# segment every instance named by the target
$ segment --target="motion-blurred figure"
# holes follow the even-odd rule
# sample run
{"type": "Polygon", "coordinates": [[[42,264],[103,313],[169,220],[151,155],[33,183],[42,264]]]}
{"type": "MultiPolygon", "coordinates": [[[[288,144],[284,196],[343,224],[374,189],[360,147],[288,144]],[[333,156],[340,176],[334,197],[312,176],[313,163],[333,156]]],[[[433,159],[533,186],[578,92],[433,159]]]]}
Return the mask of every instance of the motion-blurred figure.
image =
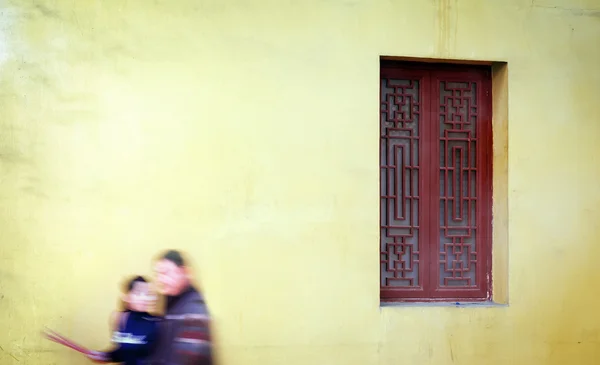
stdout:
{"type": "Polygon", "coordinates": [[[154,352],[148,359],[148,363],[152,365],[212,365],[212,350],[210,334],[210,318],[208,309],[203,297],[193,284],[188,264],[180,252],[175,250],[170,250],[160,256],[154,266],[159,292],[166,297],[166,306],[164,318],[159,326],[158,342],[154,352]]]}
{"type": "Polygon", "coordinates": [[[112,319],[114,330],[112,340],[114,344],[114,348],[110,350],[102,352],[96,351],[91,351],[87,356],[94,361],[99,362],[121,363],[125,365],[137,365],[151,353],[156,342],[156,338],[158,326],[158,319],[148,313],[154,303],[156,296],[152,291],[148,282],[143,277],[139,276],[127,282],[122,299],[125,306],[125,311],[114,313],[112,319]]]}

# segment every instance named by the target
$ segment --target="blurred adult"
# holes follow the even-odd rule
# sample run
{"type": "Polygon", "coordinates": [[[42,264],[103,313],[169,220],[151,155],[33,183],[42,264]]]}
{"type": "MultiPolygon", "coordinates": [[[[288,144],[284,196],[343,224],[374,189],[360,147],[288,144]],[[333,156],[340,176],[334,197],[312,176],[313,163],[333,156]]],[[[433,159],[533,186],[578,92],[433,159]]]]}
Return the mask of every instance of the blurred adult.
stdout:
{"type": "Polygon", "coordinates": [[[170,250],[160,255],[154,266],[158,292],[165,296],[166,304],[165,313],[163,319],[159,324],[158,331],[158,339],[153,352],[148,359],[147,363],[154,365],[212,365],[212,348],[210,334],[210,316],[208,308],[202,295],[193,283],[188,263],[180,252],[176,250],[170,250]]]}

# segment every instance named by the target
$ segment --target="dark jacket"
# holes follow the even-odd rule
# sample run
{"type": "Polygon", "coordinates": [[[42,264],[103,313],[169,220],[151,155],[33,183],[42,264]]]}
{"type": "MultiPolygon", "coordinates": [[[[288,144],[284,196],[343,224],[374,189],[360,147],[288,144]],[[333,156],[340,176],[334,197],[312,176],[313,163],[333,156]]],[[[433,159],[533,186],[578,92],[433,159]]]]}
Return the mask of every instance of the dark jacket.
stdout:
{"type": "Polygon", "coordinates": [[[152,351],[155,344],[158,326],[158,319],[147,313],[129,311],[121,314],[119,323],[117,329],[113,332],[112,341],[117,347],[105,353],[109,360],[114,363],[122,363],[125,365],[139,365],[141,360],[148,356],[152,351]]]}
{"type": "Polygon", "coordinates": [[[167,298],[166,314],[159,324],[158,341],[154,351],[145,364],[152,365],[212,365],[212,350],[210,334],[210,324],[202,320],[190,318],[190,315],[201,315],[209,317],[209,312],[202,296],[195,288],[191,287],[178,296],[167,298]]]}

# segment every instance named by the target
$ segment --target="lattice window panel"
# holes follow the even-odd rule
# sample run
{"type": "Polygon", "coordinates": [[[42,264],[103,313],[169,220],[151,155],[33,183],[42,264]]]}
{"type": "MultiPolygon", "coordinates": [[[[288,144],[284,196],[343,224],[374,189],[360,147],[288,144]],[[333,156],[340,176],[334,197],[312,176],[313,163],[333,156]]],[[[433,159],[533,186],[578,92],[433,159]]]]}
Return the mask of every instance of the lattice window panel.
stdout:
{"type": "Polygon", "coordinates": [[[491,82],[490,71],[483,67],[426,66],[389,64],[382,63],[380,93],[381,97],[380,144],[381,238],[380,242],[381,266],[381,300],[488,300],[491,292],[491,163],[492,151],[491,128],[491,82]]]}

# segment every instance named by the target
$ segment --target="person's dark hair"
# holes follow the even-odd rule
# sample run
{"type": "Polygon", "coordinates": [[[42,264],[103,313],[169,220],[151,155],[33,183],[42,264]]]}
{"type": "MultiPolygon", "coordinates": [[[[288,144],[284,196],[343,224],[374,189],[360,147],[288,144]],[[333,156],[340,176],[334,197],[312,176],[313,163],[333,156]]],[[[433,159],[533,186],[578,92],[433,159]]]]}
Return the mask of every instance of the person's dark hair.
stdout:
{"type": "Polygon", "coordinates": [[[131,292],[131,291],[136,283],[147,283],[147,280],[141,276],[137,276],[129,281],[125,287],[127,293],[131,292]]]}
{"type": "Polygon", "coordinates": [[[161,255],[160,258],[164,260],[167,260],[173,262],[176,266],[181,267],[187,266],[186,265],[185,260],[180,252],[176,250],[168,250],[168,251],[161,255]]]}

